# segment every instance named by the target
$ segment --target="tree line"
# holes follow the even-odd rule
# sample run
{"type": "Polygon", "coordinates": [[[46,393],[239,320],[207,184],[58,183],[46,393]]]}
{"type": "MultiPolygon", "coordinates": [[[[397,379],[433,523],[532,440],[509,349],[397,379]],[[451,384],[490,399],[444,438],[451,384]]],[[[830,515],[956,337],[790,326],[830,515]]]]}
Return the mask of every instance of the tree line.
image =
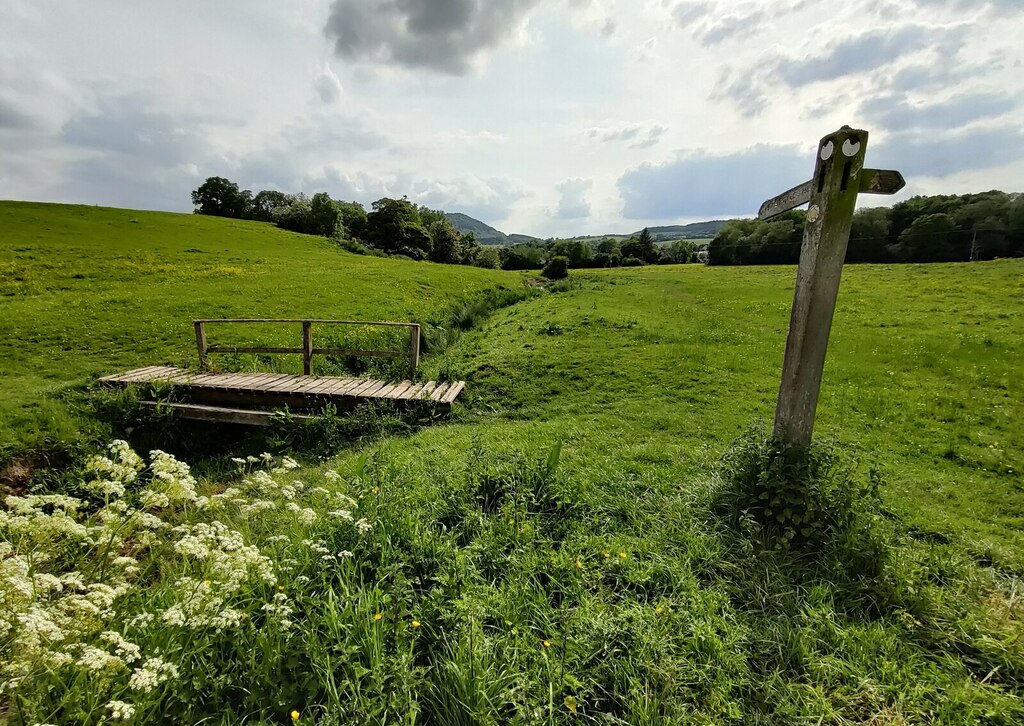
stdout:
{"type": "Polygon", "coordinates": [[[565,258],[568,268],[575,269],[587,268],[632,267],[653,264],[682,264],[696,261],[696,243],[691,240],[676,240],[667,244],[658,244],[647,228],[625,240],[608,237],[600,240],[559,239],[522,243],[499,248],[500,266],[507,270],[519,270],[542,269],[554,258],[565,258]]]}
{"type": "MultiPolygon", "coordinates": [[[[889,207],[859,209],[854,216],[846,258],[846,262],[953,262],[1024,256],[1024,194],[991,191],[977,194],[917,196],[889,207]]],[[[768,222],[749,219],[733,220],[724,225],[709,245],[708,264],[722,265],[743,264],[790,264],[798,262],[806,214],[800,210],[792,210],[768,222]]]]}
{"type": "Polygon", "coordinates": [[[453,226],[443,212],[415,204],[406,199],[383,198],[373,203],[369,213],[360,203],[337,200],[322,192],[309,197],[303,194],[289,194],[274,190],[263,190],[255,194],[222,177],[210,177],[190,195],[196,212],[200,214],[268,222],[286,230],[333,239],[346,249],[363,254],[397,255],[419,260],[497,268],[501,260],[495,249],[479,246],[472,233],[462,233],[453,226]]]}

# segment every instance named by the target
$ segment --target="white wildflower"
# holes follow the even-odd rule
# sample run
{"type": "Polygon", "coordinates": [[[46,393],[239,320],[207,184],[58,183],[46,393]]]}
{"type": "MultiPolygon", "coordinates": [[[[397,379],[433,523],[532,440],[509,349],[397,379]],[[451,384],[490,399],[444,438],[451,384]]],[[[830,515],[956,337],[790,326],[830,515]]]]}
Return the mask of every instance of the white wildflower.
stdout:
{"type": "Polygon", "coordinates": [[[329,515],[335,517],[340,518],[348,522],[352,522],[354,518],[350,510],[340,509],[329,512],[329,515]]]}
{"type": "Polygon", "coordinates": [[[129,684],[132,689],[146,693],[150,692],[159,686],[178,675],[177,667],[157,657],[153,657],[146,660],[143,666],[134,670],[130,679],[129,684]]]}
{"type": "Polygon", "coordinates": [[[135,707],[125,702],[116,700],[111,700],[105,707],[110,711],[110,718],[114,720],[128,720],[134,717],[135,711],[135,707]]]}
{"type": "Polygon", "coordinates": [[[126,662],[130,663],[140,659],[141,653],[139,646],[126,640],[121,634],[115,631],[105,631],[100,634],[100,639],[114,647],[114,652],[122,659],[126,662]]]}
{"type": "Polygon", "coordinates": [[[93,673],[102,673],[106,671],[115,671],[125,668],[126,664],[119,658],[102,649],[91,646],[84,646],[81,650],[81,654],[75,664],[93,673]]]}
{"type": "Polygon", "coordinates": [[[343,479],[336,471],[330,470],[326,470],[323,475],[330,482],[335,483],[339,482],[343,479]]]}
{"type": "Polygon", "coordinates": [[[372,526],[365,518],[361,518],[355,522],[355,526],[359,533],[364,535],[372,530],[372,526]]]}

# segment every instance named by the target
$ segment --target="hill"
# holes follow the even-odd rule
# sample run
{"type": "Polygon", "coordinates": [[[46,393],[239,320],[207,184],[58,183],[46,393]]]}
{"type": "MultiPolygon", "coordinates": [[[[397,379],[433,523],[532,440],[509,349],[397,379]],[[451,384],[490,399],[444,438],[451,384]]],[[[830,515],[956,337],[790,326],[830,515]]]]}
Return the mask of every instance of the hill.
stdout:
{"type": "Polygon", "coordinates": [[[269,224],[207,216],[38,203],[0,202],[0,373],[4,394],[0,400],[0,446],[47,435],[46,428],[73,426],[65,417],[65,407],[50,396],[67,386],[84,384],[90,377],[136,366],[187,362],[194,354],[191,320],[197,317],[294,317],[409,320],[435,314],[445,306],[500,285],[519,286],[519,277],[513,273],[353,255],[322,238],[283,231],[269,224]]]}
{"type": "MultiPolygon", "coordinates": [[[[679,239],[706,239],[713,238],[721,227],[726,224],[728,220],[714,220],[683,225],[676,225],[649,227],[649,231],[658,241],[669,241],[679,239]]],[[[633,234],[639,234],[641,230],[639,230],[633,234]]]]}
{"type": "MultiPolygon", "coordinates": [[[[580,271],[484,318],[462,319],[462,337],[426,352],[423,375],[465,379],[468,391],[453,417],[422,426],[384,410],[329,417],[301,431],[320,448],[303,450],[280,429],[246,435],[156,420],[159,447],[194,465],[195,478],[157,451],[154,466],[137,476],[123,447],[112,450],[117,464],[51,471],[32,485],[85,498],[8,499],[0,517],[5,602],[0,669],[21,723],[81,721],[83,716],[196,723],[215,713],[225,722],[296,723],[553,723],[1023,723],[1024,513],[1024,391],[1020,375],[1023,260],[971,264],[852,266],[844,272],[815,429],[823,468],[811,477],[818,498],[857,518],[817,546],[764,542],[749,511],[730,516],[721,503],[745,472],[751,423],[770,422],[796,275],[791,268],[676,266],[580,271]]],[[[191,356],[190,317],[197,314],[354,315],[377,318],[431,314],[446,305],[520,280],[509,273],[349,256],[326,243],[253,223],[80,207],[0,204],[0,363],[3,427],[41,425],[60,442],[67,387],[121,364],[171,362],[191,356]]],[[[133,423],[117,432],[145,457],[151,448],[133,423]]]]}
{"type": "Polygon", "coordinates": [[[482,222],[462,213],[446,213],[445,214],[449,221],[460,231],[464,233],[469,232],[473,233],[477,242],[482,245],[504,245],[511,244],[510,238],[498,230],[482,222]]]}
{"type": "Polygon", "coordinates": [[[509,234],[508,236],[512,243],[517,244],[543,242],[543,239],[528,235],[520,234],[509,234]]]}

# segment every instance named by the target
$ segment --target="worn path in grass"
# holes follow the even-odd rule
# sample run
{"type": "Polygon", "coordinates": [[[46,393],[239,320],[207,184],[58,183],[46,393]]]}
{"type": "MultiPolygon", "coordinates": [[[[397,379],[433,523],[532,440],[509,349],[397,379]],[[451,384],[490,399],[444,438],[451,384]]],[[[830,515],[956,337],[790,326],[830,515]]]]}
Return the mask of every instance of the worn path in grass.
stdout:
{"type": "MultiPolygon", "coordinates": [[[[359,256],[345,252],[326,239],[286,232],[268,224],[191,215],[37,203],[0,201],[0,447],[29,443],[44,434],[73,438],[76,423],[50,395],[70,384],[82,384],[91,377],[143,365],[196,363],[191,320],[196,317],[302,317],[356,319],[420,319],[489,288],[520,285],[520,275],[507,272],[359,256]]],[[[298,326],[287,329],[260,330],[261,341],[280,340],[279,344],[298,345],[298,326]]]]}
{"type": "MultiPolygon", "coordinates": [[[[575,273],[569,289],[499,311],[481,330],[466,336],[434,367],[469,381],[468,405],[478,423],[425,432],[410,445],[456,449],[483,435],[497,446],[568,439],[565,454],[594,478],[653,474],[675,477],[684,488],[702,480],[731,441],[754,421],[771,422],[795,276],[793,267],[718,268],[675,266],[623,271],[575,273]]],[[[884,473],[886,503],[922,530],[921,537],[962,537],[978,558],[1024,567],[1024,392],[1020,374],[1024,349],[1024,261],[973,264],[880,266],[850,266],[844,274],[819,407],[818,437],[835,439],[884,473]]]]}

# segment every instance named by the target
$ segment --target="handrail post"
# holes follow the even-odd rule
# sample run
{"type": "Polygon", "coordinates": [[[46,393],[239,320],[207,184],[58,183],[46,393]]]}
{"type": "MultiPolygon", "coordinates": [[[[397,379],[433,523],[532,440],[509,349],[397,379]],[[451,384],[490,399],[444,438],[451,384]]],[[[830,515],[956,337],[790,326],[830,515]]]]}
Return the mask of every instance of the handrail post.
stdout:
{"type": "Polygon", "coordinates": [[[410,379],[414,377],[419,361],[420,339],[420,324],[412,324],[410,328],[409,365],[410,363],[410,379]]]}
{"type": "Polygon", "coordinates": [[[207,368],[207,347],[205,329],[205,323],[202,321],[194,321],[195,334],[201,370],[207,368]]]}
{"type": "Polygon", "coordinates": [[[304,375],[311,375],[312,367],[311,363],[312,353],[312,340],[311,321],[302,321],[303,339],[303,361],[304,375]]]}

